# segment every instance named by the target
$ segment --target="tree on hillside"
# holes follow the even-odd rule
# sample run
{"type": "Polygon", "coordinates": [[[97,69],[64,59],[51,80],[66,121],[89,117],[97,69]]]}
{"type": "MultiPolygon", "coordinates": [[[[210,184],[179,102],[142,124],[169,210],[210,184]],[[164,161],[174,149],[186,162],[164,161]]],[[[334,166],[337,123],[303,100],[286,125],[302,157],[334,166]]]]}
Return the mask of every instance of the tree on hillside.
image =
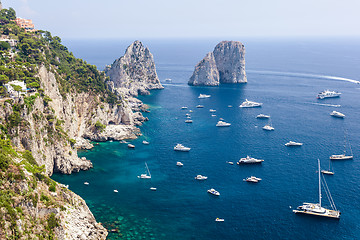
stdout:
{"type": "Polygon", "coordinates": [[[22,92],[23,91],[21,86],[13,84],[10,85],[13,87],[14,91],[18,92],[18,96],[19,98],[20,92],[22,92]]]}

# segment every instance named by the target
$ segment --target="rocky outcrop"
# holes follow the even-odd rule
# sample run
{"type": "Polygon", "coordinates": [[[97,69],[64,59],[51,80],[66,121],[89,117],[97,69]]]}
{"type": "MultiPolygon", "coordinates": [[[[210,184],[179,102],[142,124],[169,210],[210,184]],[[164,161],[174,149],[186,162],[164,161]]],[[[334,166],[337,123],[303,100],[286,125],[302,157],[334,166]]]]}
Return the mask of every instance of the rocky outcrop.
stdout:
{"type": "Polygon", "coordinates": [[[113,90],[118,92],[121,96],[122,94],[136,96],[139,94],[142,95],[149,95],[149,90],[156,89],[163,89],[163,88],[157,75],[154,61],[153,56],[147,47],[145,48],[140,41],[135,41],[126,49],[125,55],[114,61],[114,62],[111,66],[107,66],[105,70],[106,75],[110,77],[109,84],[113,90]]]}
{"type": "Polygon", "coordinates": [[[219,72],[216,66],[214,55],[211,51],[210,53],[208,53],[204,59],[199,62],[196,66],[193,74],[190,79],[189,84],[190,85],[198,85],[215,86],[219,85],[219,72]]]}
{"type": "Polygon", "coordinates": [[[247,79],[245,69],[245,49],[244,45],[240,42],[236,41],[223,41],[217,44],[212,53],[208,53],[204,59],[197,64],[193,73],[188,83],[190,85],[200,85],[215,86],[221,83],[246,83],[247,79]],[[218,81],[216,81],[217,74],[218,72],[218,81]]]}

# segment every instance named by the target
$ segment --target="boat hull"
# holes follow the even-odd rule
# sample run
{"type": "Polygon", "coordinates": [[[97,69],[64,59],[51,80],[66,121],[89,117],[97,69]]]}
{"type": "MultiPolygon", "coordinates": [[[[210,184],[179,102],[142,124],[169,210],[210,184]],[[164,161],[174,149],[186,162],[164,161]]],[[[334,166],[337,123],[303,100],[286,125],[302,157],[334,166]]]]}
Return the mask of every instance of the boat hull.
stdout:
{"type": "Polygon", "coordinates": [[[299,214],[314,215],[312,216],[326,217],[336,219],[340,219],[340,211],[337,211],[326,209],[325,213],[320,213],[308,211],[299,209],[300,210],[293,210],[294,213],[299,214]]]}
{"type": "Polygon", "coordinates": [[[353,159],[353,156],[345,156],[341,155],[343,156],[330,156],[330,160],[349,160],[353,159]]]}

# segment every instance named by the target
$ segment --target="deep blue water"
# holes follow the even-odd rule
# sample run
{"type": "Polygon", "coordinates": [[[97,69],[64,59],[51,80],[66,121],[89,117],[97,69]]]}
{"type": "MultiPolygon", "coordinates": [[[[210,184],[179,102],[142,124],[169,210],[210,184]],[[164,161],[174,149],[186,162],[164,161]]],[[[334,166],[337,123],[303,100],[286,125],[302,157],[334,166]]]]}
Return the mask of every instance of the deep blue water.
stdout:
{"type": "MultiPolygon", "coordinates": [[[[71,187],[68,187],[85,199],[96,218],[109,229],[118,228],[121,233],[109,233],[109,239],[321,239],[360,239],[360,135],[359,115],[360,85],[323,76],[332,76],[360,80],[360,43],[353,40],[320,41],[298,40],[253,40],[244,41],[247,51],[246,58],[248,73],[248,84],[224,85],[217,87],[190,87],[186,83],[197,63],[217,44],[218,40],[171,41],[149,40],[144,42],[154,55],[160,80],[171,77],[173,84],[164,84],[165,89],[140,98],[150,106],[151,112],[145,114],[150,120],[141,127],[143,136],[131,142],[137,146],[135,150],[128,149],[126,145],[118,142],[99,143],[93,150],[80,152],[80,156],[85,156],[93,161],[94,169],[67,176],[56,174],[52,178],[71,187]],[[343,153],[344,132],[346,132],[355,156],[354,160],[331,162],[335,175],[325,177],[337,207],[342,213],[340,221],[292,214],[292,210],[303,202],[317,202],[317,159],[319,158],[323,167],[328,168],[330,155],[343,153]],[[235,162],[247,155],[266,160],[260,165],[244,166],[230,165],[226,161],[235,162]],[[334,89],[343,93],[341,98],[317,100],[315,94],[325,89],[334,89]],[[275,131],[269,133],[261,129],[267,121],[254,118],[260,113],[270,114],[275,131]],[[238,107],[246,98],[263,103],[263,108],[243,109],[238,107]],[[144,172],[146,160],[152,175],[152,180],[137,179],[137,176],[144,172]],[[257,184],[245,183],[242,179],[252,175],[262,177],[262,181],[257,184]],[[187,110],[179,110],[183,105],[193,110],[191,125],[184,122],[187,110]],[[177,142],[192,148],[188,153],[172,151],[177,142]],[[228,128],[216,128],[215,124],[220,117],[233,124],[228,128]],[[301,148],[288,148],[283,145],[290,140],[304,142],[301,148]],[[345,119],[335,119],[328,114],[335,109],[347,115],[345,119]],[[206,192],[212,186],[222,195],[216,198],[206,192]],[[208,175],[208,180],[200,182],[193,179],[197,174],[208,175]],[[197,99],[199,93],[212,94],[210,99],[197,99]],[[217,110],[216,117],[211,117],[210,108],[217,110]],[[319,104],[341,105],[340,109],[319,104]],[[182,169],[176,166],[177,160],[184,163],[182,169]],[[224,218],[226,222],[214,222],[217,217],[224,218]],[[150,145],[140,144],[144,140],[150,141],[150,145]],[[158,187],[156,192],[150,191],[149,187],[158,187]],[[203,109],[194,108],[199,104],[205,105],[203,109]],[[113,193],[114,188],[120,193],[113,193]]],[[[130,41],[89,41],[81,42],[68,40],[66,44],[76,55],[101,68],[123,54],[130,41]]],[[[325,207],[328,203],[325,195],[323,200],[325,207]]]]}

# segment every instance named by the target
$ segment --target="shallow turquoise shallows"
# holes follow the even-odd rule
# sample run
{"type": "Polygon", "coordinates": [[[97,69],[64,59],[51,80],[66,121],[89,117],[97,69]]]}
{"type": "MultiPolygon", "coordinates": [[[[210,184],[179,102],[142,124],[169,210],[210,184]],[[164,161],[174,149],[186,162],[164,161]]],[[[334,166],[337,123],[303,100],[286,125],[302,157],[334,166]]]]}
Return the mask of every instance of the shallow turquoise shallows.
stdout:
{"type": "MultiPolygon", "coordinates": [[[[108,229],[118,229],[120,233],[109,233],[109,239],[308,239],[358,239],[360,234],[360,85],[350,81],[360,79],[360,43],[351,40],[323,41],[291,40],[245,41],[248,83],[235,85],[226,84],[219,87],[191,87],[186,85],[195,65],[216,45],[217,40],[170,41],[149,40],[144,42],[154,55],[160,80],[171,78],[173,83],[164,84],[165,90],[153,91],[151,95],[139,98],[150,107],[151,113],[143,113],[151,120],[140,127],[143,135],[130,143],[136,146],[135,150],[128,149],[126,144],[114,141],[101,143],[91,150],[78,153],[93,161],[94,169],[70,175],[53,174],[53,179],[65,184],[69,184],[69,188],[84,198],[96,218],[108,229]],[[343,153],[345,131],[353,151],[354,159],[346,161],[332,161],[333,176],[325,176],[336,205],[342,214],[339,220],[293,214],[292,210],[304,202],[318,202],[317,163],[318,157],[324,170],[329,167],[329,155],[343,153]],[[342,93],[340,98],[317,100],[316,95],[325,89],[336,90],[342,93]],[[248,155],[265,161],[260,165],[236,165],[237,160],[248,155]],[[255,118],[260,113],[271,115],[271,120],[274,131],[269,132],[261,129],[269,120],[255,118]],[[238,108],[245,99],[263,103],[261,108],[238,108]],[[191,152],[174,152],[173,147],[178,143],[191,148],[191,152]],[[152,179],[138,179],[138,175],[145,173],[145,161],[151,173],[152,179]],[[230,127],[219,128],[215,126],[220,117],[231,123],[230,127]],[[243,179],[252,175],[263,179],[258,183],[244,183],[243,179]],[[291,140],[304,143],[302,147],[287,147],[283,145],[291,140]],[[346,114],[344,120],[329,116],[333,110],[346,114]],[[215,196],[206,192],[213,187],[222,195],[215,196]],[[198,181],[193,178],[199,174],[207,176],[208,180],[198,181]],[[193,123],[184,123],[190,109],[193,123]],[[198,99],[199,93],[212,95],[206,99],[198,99]],[[208,109],[217,109],[213,118],[208,109]],[[175,166],[178,161],[184,163],[183,167],[175,166]],[[215,218],[223,218],[225,222],[216,222],[215,218]],[[150,145],[142,145],[143,140],[149,141],[150,145]],[[158,191],[151,191],[149,187],[156,187],[158,191]],[[205,108],[196,108],[200,103],[205,108]],[[185,105],[188,110],[180,110],[185,105]]],[[[101,47],[95,42],[83,42],[69,41],[68,46],[76,55],[101,68],[123,54],[125,46],[132,42],[105,42],[101,47]]],[[[325,193],[322,205],[329,206],[325,193]]]]}

